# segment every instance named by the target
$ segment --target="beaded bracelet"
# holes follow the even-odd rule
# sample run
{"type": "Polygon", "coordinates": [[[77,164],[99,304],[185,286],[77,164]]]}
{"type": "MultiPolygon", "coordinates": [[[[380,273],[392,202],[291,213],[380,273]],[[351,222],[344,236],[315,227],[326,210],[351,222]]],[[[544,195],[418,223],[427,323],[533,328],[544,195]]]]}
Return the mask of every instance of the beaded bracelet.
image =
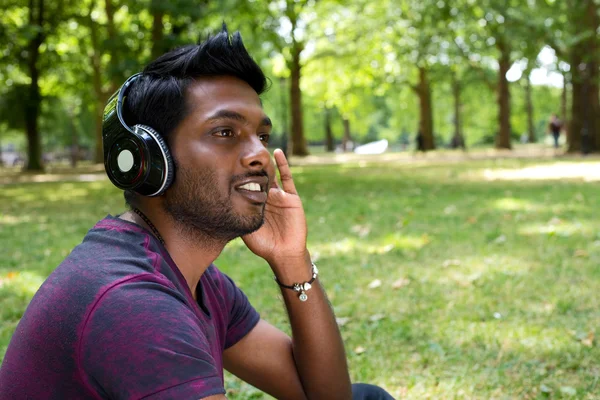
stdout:
{"type": "Polygon", "coordinates": [[[318,269],[314,263],[311,263],[312,267],[312,277],[309,281],[302,283],[295,283],[292,285],[286,285],[282,283],[278,280],[276,276],[274,276],[274,280],[278,283],[278,285],[284,288],[292,290],[301,294],[299,296],[300,301],[305,302],[308,298],[306,291],[312,288],[312,284],[316,279],[318,275],[318,269]]]}

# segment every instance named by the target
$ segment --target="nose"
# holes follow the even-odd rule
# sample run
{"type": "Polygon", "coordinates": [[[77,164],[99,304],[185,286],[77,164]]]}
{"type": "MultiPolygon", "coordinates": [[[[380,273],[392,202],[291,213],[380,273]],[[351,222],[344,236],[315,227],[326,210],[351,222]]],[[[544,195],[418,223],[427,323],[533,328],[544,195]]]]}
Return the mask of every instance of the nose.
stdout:
{"type": "Polygon", "coordinates": [[[263,142],[255,135],[251,135],[245,142],[241,160],[243,167],[253,170],[267,170],[271,162],[269,153],[263,142]]]}

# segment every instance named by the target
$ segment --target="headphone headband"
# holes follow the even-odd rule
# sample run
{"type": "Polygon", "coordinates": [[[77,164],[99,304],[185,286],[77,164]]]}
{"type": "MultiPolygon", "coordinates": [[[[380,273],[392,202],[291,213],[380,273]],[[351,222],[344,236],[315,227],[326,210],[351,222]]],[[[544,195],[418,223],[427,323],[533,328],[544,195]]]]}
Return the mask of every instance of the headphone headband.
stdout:
{"type": "Polygon", "coordinates": [[[143,73],[136,73],[130,77],[126,80],[118,91],[118,95],[116,108],[117,116],[122,126],[130,132],[134,133],[134,131],[124,120],[122,115],[123,103],[125,99],[127,91],[134,81],[140,77],[143,73]]]}

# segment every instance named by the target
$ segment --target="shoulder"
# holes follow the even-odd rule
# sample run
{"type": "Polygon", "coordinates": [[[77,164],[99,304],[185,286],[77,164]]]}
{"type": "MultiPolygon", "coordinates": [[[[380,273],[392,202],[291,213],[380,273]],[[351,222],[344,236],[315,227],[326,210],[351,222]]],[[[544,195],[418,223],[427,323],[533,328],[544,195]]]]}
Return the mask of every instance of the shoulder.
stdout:
{"type": "Polygon", "coordinates": [[[142,273],[124,277],[102,288],[89,308],[87,320],[89,325],[105,325],[117,322],[117,326],[130,324],[135,325],[142,320],[146,323],[153,323],[151,317],[161,316],[160,323],[181,311],[189,308],[184,295],[175,287],[171,281],[159,274],[147,273],[142,273]],[[163,312],[166,316],[161,315],[163,312]]]}
{"type": "Polygon", "coordinates": [[[234,282],[228,275],[223,272],[215,265],[211,264],[207,269],[204,274],[202,278],[207,282],[217,287],[219,291],[229,290],[231,285],[235,286],[234,282]]]}
{"type": "Polygon", "coordinates": [[[83,379],[93,385],[97,382],[111,397],[126,394],[131,398],[140,398],[161,392],[161,398],[179,398],[204,397],[211,394],[224,392],[220,375],[220,364],[215,343],[184,296],[168,281],[164,281],[157,275],[147,274],[131,278],[106,291],[90,313],[82,330],[77,359],[83,379]]]}

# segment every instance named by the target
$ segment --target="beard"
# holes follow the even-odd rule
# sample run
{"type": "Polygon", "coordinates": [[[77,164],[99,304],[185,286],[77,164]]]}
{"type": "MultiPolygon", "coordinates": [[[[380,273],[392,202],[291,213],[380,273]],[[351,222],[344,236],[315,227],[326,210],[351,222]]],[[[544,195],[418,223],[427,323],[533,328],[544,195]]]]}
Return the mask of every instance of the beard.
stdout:
{"type": "Polygon", "coordinates": [[[260,211],[250,215],[242,215],[235,211],[231,199],[231,192],[235,181],[251,176],[266,176],[266,172],[262,173],[257,172],[239,176],[234,176],[230,181],[228,192],[226,196],[220,193],[218,189],[218,180],[214,170],[205,169],[193,173],[188,169],[176,165],[176,177],[170,189],[165,192],[163,206],[166,212],[186,234],[190,235],[195,239],[205,239],[221,241],[230,241],[240,236],[252,233],[260,228],[264,222],[264,205],[260,211]]]}

